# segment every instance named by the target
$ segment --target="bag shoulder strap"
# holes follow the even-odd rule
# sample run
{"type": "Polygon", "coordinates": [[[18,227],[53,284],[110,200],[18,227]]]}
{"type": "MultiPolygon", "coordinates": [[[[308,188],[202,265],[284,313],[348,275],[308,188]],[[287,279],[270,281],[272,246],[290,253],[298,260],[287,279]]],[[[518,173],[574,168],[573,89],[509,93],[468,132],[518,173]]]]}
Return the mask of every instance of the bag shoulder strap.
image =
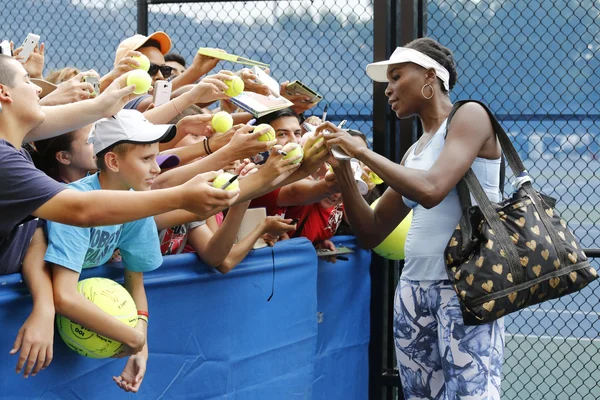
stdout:
{"type": "Polygon", "coordinates": [[[503,128],[489,109],[484,103],[476,100],[462,100],[455,103],[448,118],[446,136],[450,126],[451,120],[458,109],[463,105],[471,102],[476,103],[483,107],[488,114],[494,131],[500,143],[502,151],[505,156],[509,166],[516,177],[526,170],[519,156],[510,139],[503,128]]]}

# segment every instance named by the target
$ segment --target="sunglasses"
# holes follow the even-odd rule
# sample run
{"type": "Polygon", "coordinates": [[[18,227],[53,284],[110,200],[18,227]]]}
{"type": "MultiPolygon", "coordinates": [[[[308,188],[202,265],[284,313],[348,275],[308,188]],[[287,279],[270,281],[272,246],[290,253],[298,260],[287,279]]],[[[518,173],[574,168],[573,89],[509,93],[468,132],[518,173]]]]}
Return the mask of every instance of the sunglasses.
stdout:
{"type": "Polygon", "coordinates": [[[170,66],[166,65],[159,65],[152,63],[150,63],[150,67],[149,68],[148,73],[151,77],[157,74],[159,70],[165,79],[170,77],[174,68],[170,66]]]}

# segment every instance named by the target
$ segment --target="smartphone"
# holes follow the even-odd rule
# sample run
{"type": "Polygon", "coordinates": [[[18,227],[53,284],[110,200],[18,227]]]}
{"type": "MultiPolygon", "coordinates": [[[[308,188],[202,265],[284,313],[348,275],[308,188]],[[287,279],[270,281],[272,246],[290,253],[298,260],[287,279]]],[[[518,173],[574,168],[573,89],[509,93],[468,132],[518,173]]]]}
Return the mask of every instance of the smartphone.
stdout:
{"type": "Polygon", "coordinates": [[[25,63],[38,44],[41,36],[31,33],[29,33],[26,38],[22,45],[23,49],[19,55],[19,56],[23,57],[21,61],[23,63],[25,63]]]}
{"type": "Polygon", "coordinates": [[[306,102],[313,103],[317,103],[323,99],[323,96],[314,90],[305,85],[297,80],[290,83],[286,86],[286,92],[290,95],[299,95],[306,96],[311,99],[306,102]]]}
{"type": "Polygon", "coordinates": [[[94,90],[91,95],[91,97],[93,97],[97,96],[100,92],[100,87],[99,78],[94,76],[85,76],[81,81],[89,83],[93,86],[94,90]]]}
{"type": "Polygon", "coordinates": [[[8,55],[8,56],[12,57],[12,51],[10,46],[10,42],[7,40],[3,40],[0,44],[0,54],[8,55]]]}
{"type": "Polygon", "coordinates": [[[157,80],[154,87],[153,101],[155,108],[169,101],[170,101],[172,88],[172,84],[170,81],[162,80],[157,80]]]}

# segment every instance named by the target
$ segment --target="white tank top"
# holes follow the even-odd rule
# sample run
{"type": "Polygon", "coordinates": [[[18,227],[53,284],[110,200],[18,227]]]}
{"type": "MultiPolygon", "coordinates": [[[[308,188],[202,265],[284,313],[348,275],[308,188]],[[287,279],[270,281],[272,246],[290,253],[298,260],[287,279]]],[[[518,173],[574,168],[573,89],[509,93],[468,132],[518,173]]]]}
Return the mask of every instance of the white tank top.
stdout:
{"type": "MultiPolygon", "coordinates": [[[[407,235],[405,246],[405,264],[402,274],[402,278],[416,281],[437,280],[448,280],[443,255],[446,246],[461,217],[460,202],[456,188],[453,188],[441,203],[431,209],[427,209],[412,201],[403,197],[405,204],[413,209],[412,222],[407,235]]],[[[421,170],[429,170],[438,158],[444,145],[447,119],[417,156],[415,153],[416,145],[411,148],[405,162],[406,167],[421,170]]],[[[491,201],[498,202],[500,198],[499,185],[500,159],[490,160],[477,157],[471,167],[491,201]]],[[[477,204],[472,197],[472,204],[477,204]]]]}

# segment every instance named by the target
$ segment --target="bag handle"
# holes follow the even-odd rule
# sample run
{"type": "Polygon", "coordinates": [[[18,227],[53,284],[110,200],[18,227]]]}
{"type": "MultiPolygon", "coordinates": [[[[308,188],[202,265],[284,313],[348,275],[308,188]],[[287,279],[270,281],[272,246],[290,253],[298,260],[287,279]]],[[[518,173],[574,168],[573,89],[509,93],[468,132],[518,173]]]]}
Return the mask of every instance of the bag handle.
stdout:
{"type": "MultiPolygon", "coordinates": [[[[499,239],[501,246],[506,252],[509,262],[509,269],[513,269],[512,265],[516,253],[517,267],[520,262],[516,250],[496,212],[471,168],[457,185],[463,217],[467,215],[467,209],[472,206],[469,193],[473,195],[486,219],[499,239]]],[[[485,104],[475,100],[463,100],[455,103],[448,119],[446,136],[448,132],[451,120],[457,110],[466,103],[473,102],[482,106],[487,112],[492,124],[493,129],[500,143],[502,150],[505,155],[509,166],[515,175],[518,176],[526,171],[524,166],[510,139],[493,114],[485,104]]],[[[567,251],[545,211],[538,194],[533,188],[531,182],[526,182],[521,185],[521,188],[531,200],[551,239],[562,267],[569,265],[567,251]]],[[[466,218],[461,218],[460,225],[463,232],[463,243],[467,243],[465,234],[470,231],[470,225],[466,218]]],[[[524,275],[521,268],[515,268],[516,275],[512,273],[515,278],[524,275]]]]}

